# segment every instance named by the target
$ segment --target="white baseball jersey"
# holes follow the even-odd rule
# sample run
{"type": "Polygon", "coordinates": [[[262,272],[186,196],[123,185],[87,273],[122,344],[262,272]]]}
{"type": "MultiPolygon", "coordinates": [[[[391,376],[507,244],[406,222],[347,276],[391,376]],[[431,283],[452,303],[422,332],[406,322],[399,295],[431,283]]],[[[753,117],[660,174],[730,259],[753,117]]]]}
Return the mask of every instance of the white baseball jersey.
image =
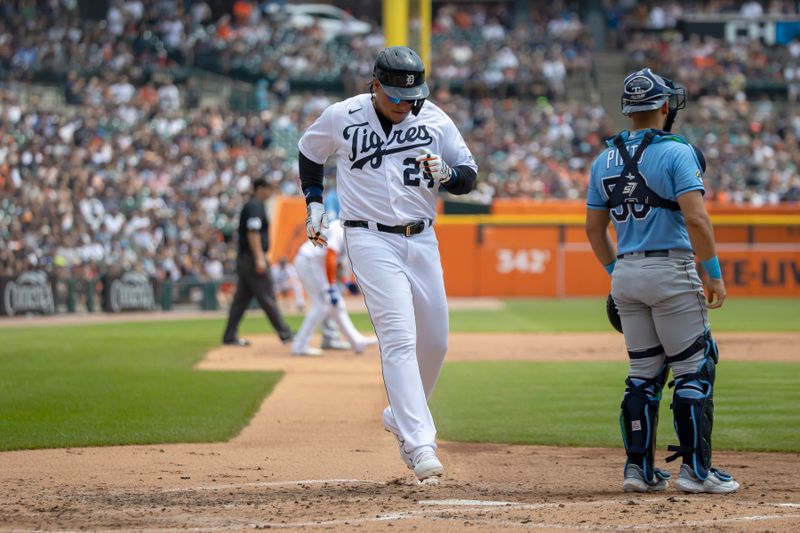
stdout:
{"type": "Polygon", "coordinates": [[[450,166],[467,165],[477,171],[477,167],[467,146],[452,120],[430,100],[426,100],[418,116],[410,114],[400,123],[394,126],[388,136],[384,132],[369,94],[361,94],[328,107],[306,131],[298,143],[299,150],[314,163],[324,164],[329,157],[335,156],[337,161],[337,190],[341,204],[340,219],[345,220],[365,220],[392,226],[435,217],[437,195],[439,184],[425,176],[416,158],[424,148],[441,156],[450,166]]]}
{"type": "Polygon", "coordinates": [[[328,242],[327,247],[316,247],[309,241],[304,242],[299,249],[297,255],[298,258],[302,257],[317,262],[324,268],[327,252],[329,249],[336,253],[338,261],[342,261],[345,253],[344,234],[343,228],[339,220],[330,221],[330,226],[325,232],[328,242]]]}

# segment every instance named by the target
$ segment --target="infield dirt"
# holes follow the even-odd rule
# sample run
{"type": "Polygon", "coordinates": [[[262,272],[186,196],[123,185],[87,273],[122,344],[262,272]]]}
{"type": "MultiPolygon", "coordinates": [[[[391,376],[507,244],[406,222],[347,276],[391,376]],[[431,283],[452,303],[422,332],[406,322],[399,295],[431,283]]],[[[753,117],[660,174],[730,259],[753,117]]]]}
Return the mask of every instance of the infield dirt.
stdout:
{"type": "MultiPolygon", "coordinates": [[[[213,349],[197,368],[205,370],[230,369],[283,370],[287,373],[244,431],[228,443],[137,446],[26,451],[0,453],[0,531],[241,531],[278,528],[316,530],[403,531],[491,531],[517,529],[598,531],[680,529],[695,531],[800,531],[800,477],[797,473],[799,454],[717,452],[716,461],[734,474],[743,486],[738,493],[726,496],[684,495],[673,491],[652,495],[632,495],[621,492],[621,449],[576,448],[440,443],[440,455],[447,472],[439,486],[419,486],[400,460],[393,437],[381,429],[380,414],[385,402],[377,348],[360,357],[348,352],[326,352],[323,358],[295,358],[272,336],[254,337],[252,347],[213,349]]],[[[452,334],[448,360],[490,360],[501,354],[503,360],[619,360],[625,354],[621,336],[614,334],[570,334],[452,334]]],[[[721,334],[716,335],[724,359],[778,360],[800,362],[800,337],[796,334],[721,334]]]]}

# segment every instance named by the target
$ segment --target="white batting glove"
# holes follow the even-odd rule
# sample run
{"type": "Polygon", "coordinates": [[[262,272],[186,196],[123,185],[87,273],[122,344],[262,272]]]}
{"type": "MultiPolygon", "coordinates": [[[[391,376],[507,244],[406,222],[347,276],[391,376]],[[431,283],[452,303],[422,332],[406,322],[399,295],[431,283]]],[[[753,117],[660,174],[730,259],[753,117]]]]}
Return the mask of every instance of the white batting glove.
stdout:
{"type": "Polygon", "coordinates": [[[316,202],[312,202],[307,205],[306,229],[308,238],[316,247],[323,247],[327,245],[327,238],[323,231],[329,227],[327,216],[324,210],[323,204],[316,202]]]}
{"type": "Polygon", "coordinates": [[[452,170],[441,157],[440,155],[434,154],[427,149],[423,149],[420,156],[416,157],[416,161],[422,164],[424,172],[438,182],[442,184],[446,183],[452,178],[452,170]]]}

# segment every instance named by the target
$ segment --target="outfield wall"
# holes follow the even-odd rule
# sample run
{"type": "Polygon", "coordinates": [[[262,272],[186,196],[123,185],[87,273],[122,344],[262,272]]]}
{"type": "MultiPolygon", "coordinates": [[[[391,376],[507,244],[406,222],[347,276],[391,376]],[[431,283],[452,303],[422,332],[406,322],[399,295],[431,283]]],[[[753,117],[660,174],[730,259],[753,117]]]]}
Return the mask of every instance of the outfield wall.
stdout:
{"type": "MultiPolygon", "coordinates": [[[[501,201],[492,205],[492,215],[439,215],[435,229],[439,239],[448,296],[552,297],[597,296],[608,294],[609,277],[593,256],[583,229],[585,210],[582,202],[501,201]]],[[[796,207],[777,207],[753,209],[711,205],[710,209],[718,245],[718,253],[730,295],[765,296],[800,296],[800,215],[796,207]]],[[[282,256],[292,257],[305,239],[305,206],[302,198],[282,198],[275,204],[271,229],[272,259],[276,260],[282,256]]]]}

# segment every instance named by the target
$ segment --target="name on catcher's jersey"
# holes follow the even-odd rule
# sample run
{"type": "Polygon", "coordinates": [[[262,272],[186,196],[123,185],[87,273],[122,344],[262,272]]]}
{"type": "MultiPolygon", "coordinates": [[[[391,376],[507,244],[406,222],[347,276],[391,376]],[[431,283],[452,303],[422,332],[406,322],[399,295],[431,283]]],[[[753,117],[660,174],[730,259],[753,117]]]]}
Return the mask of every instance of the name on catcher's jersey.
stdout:
{"type": "MultiPolygon", "coordinates": [[[[618,254],[651,250],[678,249],[692,250],[683,214],[677,211],[640,204],[623,204],[610,210],[611,219],[617,234],[618,254]]],[[[639,171],[649,188],[664,199],[676,201],[679,196],[695,190],[705,191],[699,162],[692,146],[677,135],[657,136],[651,145],[645,149],[638,164],[639,171]]],[[[623,163],[613,142],[593,161],[587,197],[587,209],[607,210],[606,201],[623,168],[623,163]]],[[[647,130],[623,133],[629,154],[633,155],[647,130]]],[[[636,186],[634,181],[624,186],[636,186]]]]}
{"type": "Polygon", "coordinates": [[[416,159],[424,148],[440,155],[449,166],[468,165],[478,171],[474,160],[460,133],[450,118],[431,101],[426,101],[418,115],[409,114],[400,124],[395,124],[387,136],[383,130],[369,94],[361,94],[328,107],[306,131],[298,143],[299,150],[312,161],[323,165],[331,156],[336,159],[337,192],[340,200],[341,210],[339,215],[342,220],[359,220],[372,221],[388,225],[397,225],[419,220],[435,218],[438,183],[425,175],[416,159]]]}

